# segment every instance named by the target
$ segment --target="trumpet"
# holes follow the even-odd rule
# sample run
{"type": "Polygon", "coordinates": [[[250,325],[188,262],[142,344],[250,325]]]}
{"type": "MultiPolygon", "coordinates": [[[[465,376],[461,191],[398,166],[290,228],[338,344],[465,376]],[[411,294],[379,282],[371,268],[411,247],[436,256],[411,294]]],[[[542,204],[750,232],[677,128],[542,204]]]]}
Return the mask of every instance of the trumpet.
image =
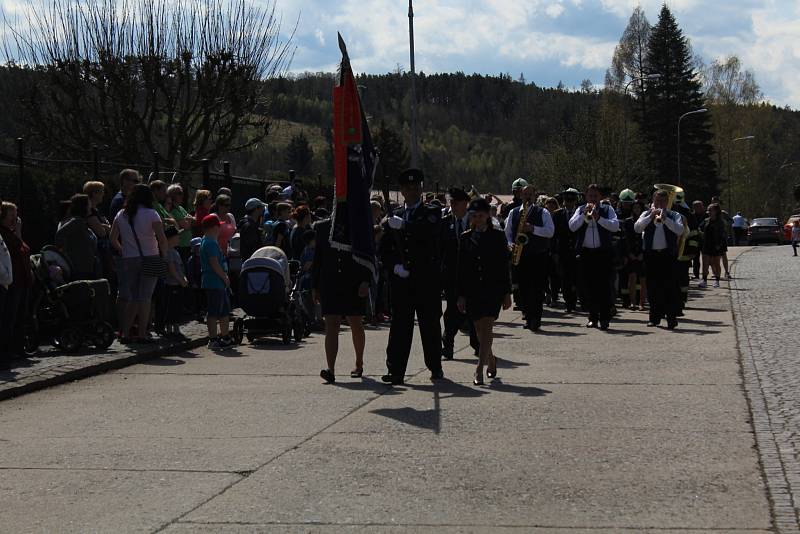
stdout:
{"type": "Polygon", "coordinates": [[[659,212],[658,213],[655,218],[655,222],[658,224],[662,224],[663,222],[663,209],[659,209],[655,211],[659,212]]]}
{"type": "Polygon", "coordinates": [[[584,215],[585,220],[588,224],[594,217],[595,205],[593,204],[587,204],[585,208],[584,215]]]}

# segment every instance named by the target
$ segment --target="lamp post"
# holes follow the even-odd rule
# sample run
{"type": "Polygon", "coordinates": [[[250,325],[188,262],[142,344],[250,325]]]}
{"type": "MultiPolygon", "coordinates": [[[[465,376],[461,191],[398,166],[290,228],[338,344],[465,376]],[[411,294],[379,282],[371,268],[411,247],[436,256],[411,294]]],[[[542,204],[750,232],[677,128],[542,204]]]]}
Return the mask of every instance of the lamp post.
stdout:
{"type": "Polygon", "coordinates": [[[411,166],[417,168],[419,161],[417,127],[417,111],[415,63],[414,31],[413,22],[414,15],[413,10],[413,0],[409,0],[409,7],[408,11],[409,23],[410,52],[411,88],[411,166]]]}
{"type": "MultiPolygon", "coordinates": [[[[623,162],[624,166],[623,177],[625,179],[627,188],[628,171],[629,135],[626,114],[626,109],[623,105],[624,138],[624,158],[623,162]]],[[[644,76],[633,78],[625,84],[623,91],[623,95],[627,95],[630,85],[635,82],[640,82],[646,80],[655,80],[661,78],[661,74],[655,73],[644,76]]]]}
{"type": "Polygon", "coordinates": [[[690,115],[706,113],[708,110],[705,108],[695,110],[685,113],[679,117],[678,124],[677,150],[678,156],[677,162],[678,164],[678,186],[682,186],[681,167],[681,145],[680,141],[681,133],[681,123],[683,119],[690,115]]]}
{"type": "Polygon", "coordinates": [[[728,146],[728,169],[729,203],[729,208],[731,211],[731,213],[735,213],[733,206],[734,202],[733,189],[732,162],[732,158],[731,153],[733,143],[741,141],[751,140],[756,137],[752,135],[732,139],[728,146]]]}

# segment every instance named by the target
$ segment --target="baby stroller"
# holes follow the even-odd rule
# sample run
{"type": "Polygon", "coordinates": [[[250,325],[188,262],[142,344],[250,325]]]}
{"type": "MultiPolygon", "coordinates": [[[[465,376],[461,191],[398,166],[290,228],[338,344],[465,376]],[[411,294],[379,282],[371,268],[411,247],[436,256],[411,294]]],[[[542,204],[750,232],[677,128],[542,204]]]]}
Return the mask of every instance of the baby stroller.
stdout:
{"type": "Polygon", "coordinates": [[[71,264],[55,247],[47,246],[37,255],[30,257],[34,274],[35,282],[31,295],[31,318],[24,330],[24,349],[27,354],[35,354],[42,339],[52,340],[52,345],[67,353],[77,352],[85,345],[91,345],[99,349],[107,349],[115,339],[113,328],[105,319],[112,315],[112,306],[109,283],[104,279],[99,280],[71,281],[71,264]]]}
{"type": "Polygon", "coordinates": [[[243,262],[240,274],[238,298],[240,307],[247,316],[235,320],[232,334],[234,340],[238,345],[246,337],[249,342],[259,338],[274,336],[280,337],[284,344],[289,344],[293,339],[299,343],[306,335],[306,322],[298,303],[297,294],[292,281],[299,269],[299,262],[289,262],[284,252],[276,247],[264,247],[255,252],[251,258],[243,262]]]}

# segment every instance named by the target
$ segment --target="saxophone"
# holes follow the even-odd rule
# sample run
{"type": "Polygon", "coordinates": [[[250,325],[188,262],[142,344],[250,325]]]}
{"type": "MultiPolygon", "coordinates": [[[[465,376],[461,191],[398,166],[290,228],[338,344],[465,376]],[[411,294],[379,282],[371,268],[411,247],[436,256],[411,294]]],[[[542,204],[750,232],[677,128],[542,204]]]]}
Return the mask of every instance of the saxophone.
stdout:
{"type": "Polygon", "coordinates": [[[518,229],[512,249],[512,265],[516,266],[520,263],[524,246],[528,244],[529,238],[524,229],[527,221],[528,213],[530,209],[530,202],[523,203],[521,210],[521,214],[518,226],[518,229]]]}

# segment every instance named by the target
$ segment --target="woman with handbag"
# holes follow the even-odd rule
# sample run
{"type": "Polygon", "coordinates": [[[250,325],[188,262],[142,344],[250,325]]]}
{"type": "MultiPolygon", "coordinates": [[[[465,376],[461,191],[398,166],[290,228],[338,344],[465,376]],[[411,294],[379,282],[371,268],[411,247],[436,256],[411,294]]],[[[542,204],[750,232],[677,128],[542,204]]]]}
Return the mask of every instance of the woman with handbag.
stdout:
{"type": "Polygon", "coordinates": [[[148,343],[152,341],[148,333],[152,295],[158,279],[166,275],[166,264],[165,259],[168,249],[162,221],[159,215],[153,208],[153,195],[149,187],[143,184],[137,184],[129,195],[125,208],[118,213],[113,224],[111,234],[112,245],[121,255],[118,271],[119,289],[119,299],[123,302],[122,308],[120,343],[148,343]],[[137,338],[130,338],[130,332],[135,319],[137,323],[137,338]]]}

